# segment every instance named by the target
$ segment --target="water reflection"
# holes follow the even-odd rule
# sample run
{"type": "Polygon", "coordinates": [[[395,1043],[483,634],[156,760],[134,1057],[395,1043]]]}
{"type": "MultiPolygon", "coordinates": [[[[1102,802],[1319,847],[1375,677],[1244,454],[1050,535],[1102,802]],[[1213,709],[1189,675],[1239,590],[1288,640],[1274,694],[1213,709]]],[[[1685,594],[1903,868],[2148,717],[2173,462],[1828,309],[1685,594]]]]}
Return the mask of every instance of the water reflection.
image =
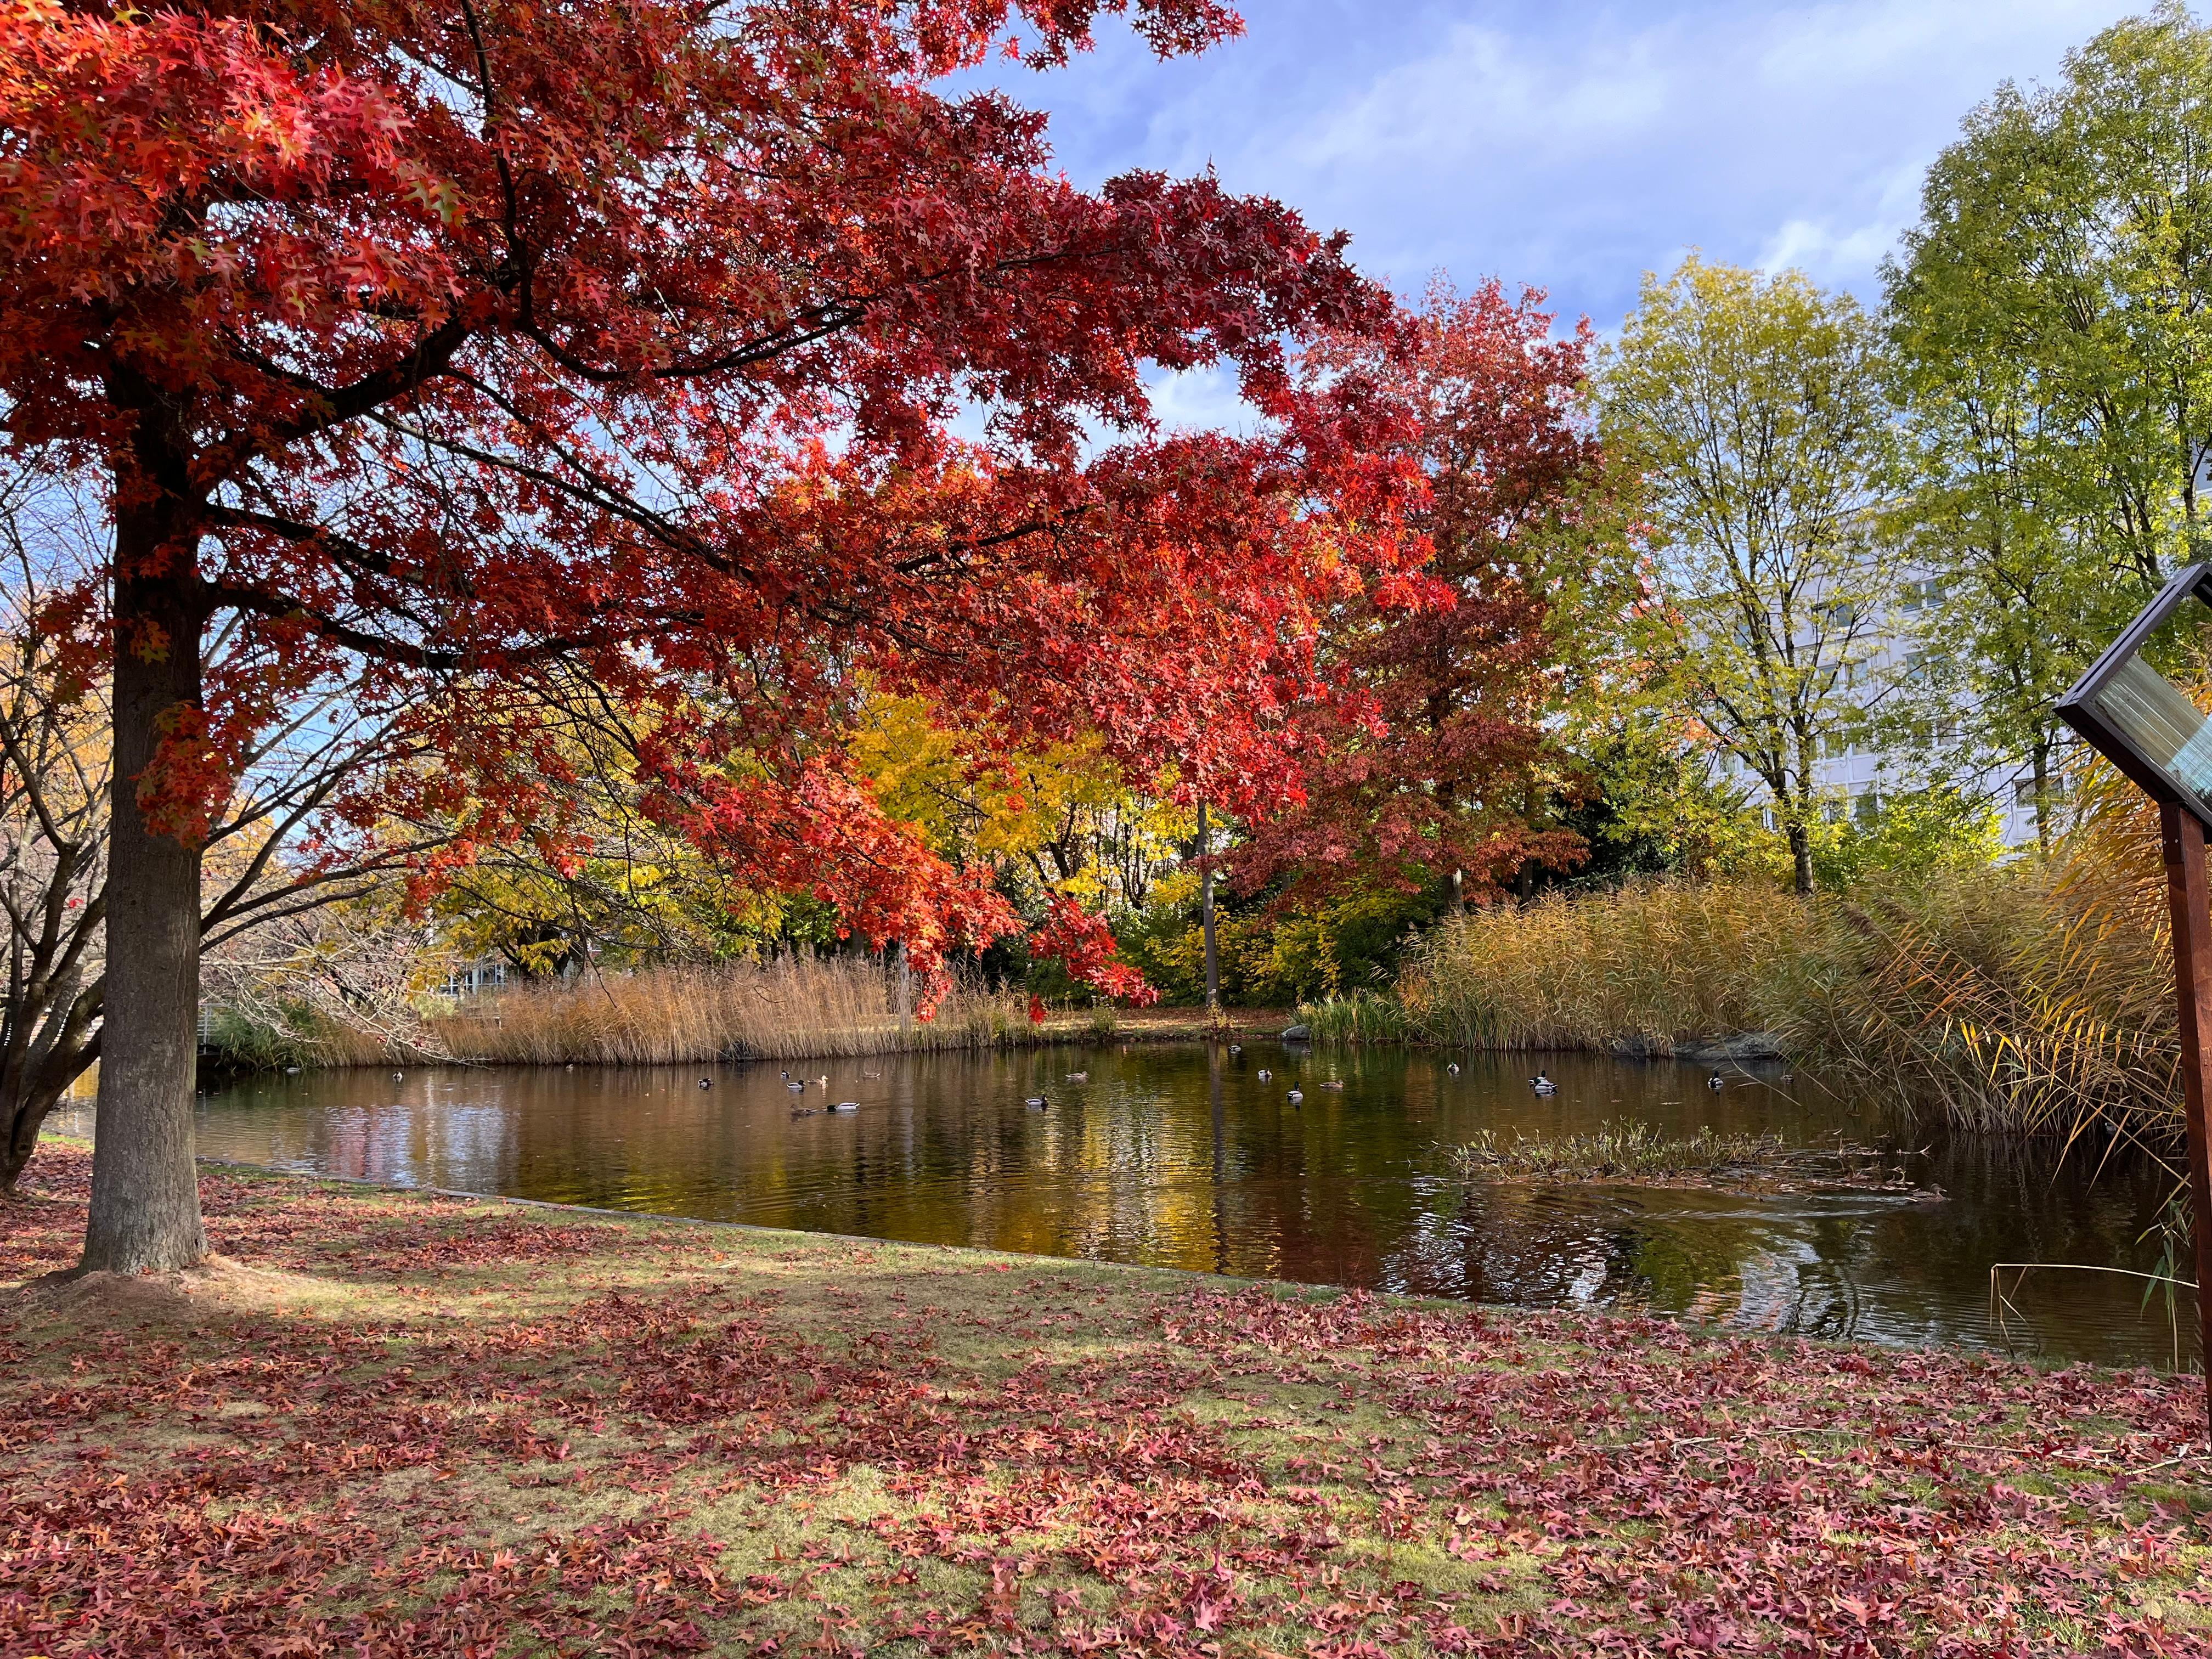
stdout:
{"type": "MultiPolygon", "coordinates": [[[[1192,1044],[809,1063],[805,1094],[791,1096],[775,1064],[699,1068],[368,1071],[249,1079],[204,1099],[198,1133],[204,1154],[294,1170],[764,1224],[1549,1306],[1641,1306],[1751,1328],[1903,1343],[1990,1343],[1987,1268],[1996,1261],[2065,1261],[2148,1268],[2157,1249],[2137,1243],[2168,1190],[2163,1176],[2136,1163],[2109,1166],[2096,1181],[2045,1152],[1963,1140],[1936,1143],[1913,1171],[1948,1194],[1941,1203],[1878,1194],[1767,1196],[1581,1186],[1465,1188],[1438,1177],[1434,1147],[1481,1130],[1567,1134],[1626,1115],[1677,1131],[1775,1132],[1800,1143],[1882,1136],[1881,1118],[1800,1079],[1789,1086],[1739,1073],[1717,1094],[1704,1088],[1704,1069],[1553,1056],[1558,1096],[1534,1097],[1521,1062],[1472,1058],[1456,1076],[1430,1054],[1299,1052],[1266,1043],[1235,1055],[1192,1044]],[[794,1117],[792,1112],[857,1100],[858,1113],[794,1117]],[[1042,1092],[1051,1109],[1027,1111],[1023,1097],[1042,1092]]],[[[2037,1274],[2021,1297],[2032,1340],[2054,1356],[2163,1363],[2172,1341],[2162,1302],[2139,1314],[2139,1286],[2101,1274],[2037,1274]]]]}

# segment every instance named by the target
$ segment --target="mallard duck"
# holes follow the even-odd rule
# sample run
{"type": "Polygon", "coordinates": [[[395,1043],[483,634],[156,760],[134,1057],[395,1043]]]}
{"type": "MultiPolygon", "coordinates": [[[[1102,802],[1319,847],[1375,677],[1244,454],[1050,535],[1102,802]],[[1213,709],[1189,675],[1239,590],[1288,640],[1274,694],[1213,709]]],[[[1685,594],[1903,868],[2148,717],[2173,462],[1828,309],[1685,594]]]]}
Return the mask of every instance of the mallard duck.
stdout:
{"type": "Polygon", "coordinates": [[[1723,1090],[1726,1086],[1724,1079],[1719,1072],[1716,1071],[1710,1075],[1705,1085],[1709,1090],[1718,1091],[1723,1090]]]}
{"type": "Polygon", "coordinates": [[[1344,1081],[1338,1079],[1331,1079],[1323,1082],[1319,1086],[1326,1090],[1343,1091],[1346,1086],[1344,1081]]]}
{"type": "Polygon", "coordinates": [[[1066,1079],[1079,1083],[1087,1081],[1087,1071],[1082,1072],[1074,1072],[1065,1074],[1066,1079]]]}
{"type": "Polygon", "coordinates": [[[1026,1097],[1024,1103],[1030,1110],[1043,1110],[1048,1108],[1049,1102],[1046,1097],[1040,1095],[1033,1097],[1026,1097]]]}
{"type": "Polygon", "coordinates": [[[836,1103],[831,1109],[837,1113],[857,1112],[860,1103],[847,1101],[836,1103]]]}
{"type": "Polygon", "coordinates": [[[1449,1062],[1446,1068],[1448,1075],[1457,1076],[1461,1072],[1461,1066],[1455,1062],[1449,1062]]]}
{"type": "Polygon", "coordinates": [[[804,1091],[805,1086],[804,1083],[797,1080],[792,1080],[787,1084],[787,1091],[796,1093],[804,1091]]]}
{"type": "Polygon", "coordinates": [[[698,1088],[703,1091],[711,1089],[713,1085],[711,1079],[702,1076],[697,1084],[698,1088]]]}
{"type": "Polygon", "coordinates": [[[1272,1071],[1262,1067],[1257,1073],[1258,1079],[1264,1082],[1272,1079],[1272,1071]]]}
{"type": "Polygon", "coordinates": [[[1557,1093],[1558,1085],[1549,1079],[1544,1071],[1540,1070],[1536,1075],[1528,1080],[1532,1090],[1539,1095],[1549,1095],[1557,1093]]]}
{"type": "Polygon", "coordinates": [[[1301,1091],[1292,1089],[1287,1092],[1286,1097],[1290,1103],[1294,1107],[1301,1103],[1304,1097],[1301,1091]]]}

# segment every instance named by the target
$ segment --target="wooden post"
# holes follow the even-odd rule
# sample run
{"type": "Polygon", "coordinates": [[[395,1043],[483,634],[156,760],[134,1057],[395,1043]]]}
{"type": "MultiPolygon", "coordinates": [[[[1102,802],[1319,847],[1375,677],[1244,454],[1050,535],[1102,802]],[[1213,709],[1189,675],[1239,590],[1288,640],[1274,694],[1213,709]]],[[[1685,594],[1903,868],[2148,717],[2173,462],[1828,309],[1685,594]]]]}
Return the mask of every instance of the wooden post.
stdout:
{"type": "Polygon", "coordinates": [[[2191,1195],[2199,1331],[2206,1373],[2208,1431],[2212,1431],[2212,1144],[2207,1141],[2206,1078],[2212,1070],[2212,885],[2208,885],[2206,832],[2203,823],[2176,804],[2160,804],[2163,851],[2167,874],[2177,984],[2189,1185],[2191,1195]]]}
{"type": "Polygon", "coordinates": [[[1201,799],[1198,806],[1198,849],[1201,867],[1201,908],[1206,1003],[1210,1017],[1218,1016],[1219,1010],[1214,897],[1214,876],[1210,860],[1210,830],[1207,805],[1201,799]]]}

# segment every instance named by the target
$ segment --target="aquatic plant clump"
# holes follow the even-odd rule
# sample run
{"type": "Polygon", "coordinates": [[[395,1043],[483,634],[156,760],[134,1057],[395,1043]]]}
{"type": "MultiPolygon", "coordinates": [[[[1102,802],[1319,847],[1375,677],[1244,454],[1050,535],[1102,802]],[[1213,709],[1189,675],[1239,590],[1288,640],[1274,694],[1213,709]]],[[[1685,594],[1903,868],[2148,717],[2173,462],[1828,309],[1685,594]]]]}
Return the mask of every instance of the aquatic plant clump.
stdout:
{"type": "Polygon", "coordinates": [[[1509,1141],[1490,1128],[1444,1150],[1445,1163],[1458,1178],[1468,1181],[1558,1182],[1620,1181],[1649,1184],[1717,1185],[1770,1188],[1911,1190],[1906,1171],[1897,1155],[1865,1146],[1808,1147],[1793,1146],[1773,1135],[1724,1134],[1703,1127],[1692,1135],[1669,1137],[1648,1122],[1610,1120],[1592,1132],[1558,1137],[1516,1135],[1509,1141]]]}

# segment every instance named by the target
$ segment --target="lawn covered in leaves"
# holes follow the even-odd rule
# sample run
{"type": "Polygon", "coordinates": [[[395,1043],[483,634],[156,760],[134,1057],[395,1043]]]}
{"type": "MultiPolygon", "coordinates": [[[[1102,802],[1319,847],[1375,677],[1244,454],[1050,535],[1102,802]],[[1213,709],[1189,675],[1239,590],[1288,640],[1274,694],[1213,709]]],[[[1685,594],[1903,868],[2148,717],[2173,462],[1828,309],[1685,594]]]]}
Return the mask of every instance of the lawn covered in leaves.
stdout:
{"type": "MultiPolygon", "coordinates": [[[[1231,1284],[1079,1263],[642,1221],[210,1173],[203,1198],[224,1267],[177,1289],[125,1281],[0,1292],[0,1655],[961,1653],[1364,1656],[1435,1653],[2212,1653],[2212,1469],[2176,1451],[2203,1434],[2195,1380],[1705,1334],[1656,1320],[1546,1316],[1231,1284]]],[[[89,1160],[62,1144],[34,1161],[23,1200],[0,1206],[0,1284],[70,1265],[82,1224],[89,1160]]]]}

